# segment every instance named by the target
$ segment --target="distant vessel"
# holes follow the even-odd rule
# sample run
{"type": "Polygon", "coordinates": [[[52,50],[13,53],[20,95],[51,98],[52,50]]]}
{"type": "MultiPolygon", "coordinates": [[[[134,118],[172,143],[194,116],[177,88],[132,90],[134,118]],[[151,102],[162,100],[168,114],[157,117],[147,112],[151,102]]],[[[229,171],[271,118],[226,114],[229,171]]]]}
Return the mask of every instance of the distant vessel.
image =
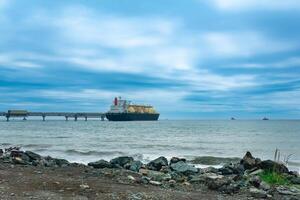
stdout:
{"type": "Polygon", "coordinates": [[[153,106],[147,105],[141,105],[133,104],[129,101],[121,99],[121,97],[116,97],[113,102],[113,104],[110,109],[106,114],[106,118],[110,121],[153,121],[158,120],[160,114],[156,112],[153,106]]]}
{"type": "Polygon", "coordinates": [[[231,120],[237,120],[233,117],[231,117],[231,120]]]}
{"type": "Polygon", "coordinates": [[[261,120],[270,120],[266,117],[265,117],[261,120]]]}

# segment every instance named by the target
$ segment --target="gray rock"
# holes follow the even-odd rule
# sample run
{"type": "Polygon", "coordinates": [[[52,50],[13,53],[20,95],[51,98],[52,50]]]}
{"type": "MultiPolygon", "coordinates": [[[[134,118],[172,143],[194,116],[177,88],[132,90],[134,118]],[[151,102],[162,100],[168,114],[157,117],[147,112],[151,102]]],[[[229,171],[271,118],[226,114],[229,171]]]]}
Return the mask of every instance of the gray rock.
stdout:
{"type": "Polygon", "coordinates": [[[203,168],[202,171],[202,173],[218,173],[219,171],[219,170],[213,167],[206,167],[208,168],[203,168]]]}
{"type": "Polygon", "coordinates": [[[296,184],[300,185],[300,177],[292,177],[294,178],[290,178],[292,179],[290,180],[292,184],[296,184]]]}
{"type": "Polygon", "coordinates": [[[88,166],[93,166],[91,167],[99,169],[106,168],[113,168],[113,165],[109,162],[102,159],[101,160],[94,162],[92,162],[88,163],[88,166]]]}
{"type": "Polygon", "coordinates": [[[198,184],[207,182],[206,181],[206,177],[205,177],[202,175],[190,175],[188,181],[193,184],[198,184]]]}
{"type": "Polygon", "coordinates": [[[157,181],[154,181],[150,180],[149,183],[153,185],[158,186],[162,185],[162,183],[157,181]]]}
{"type": "Polygon", "coordinates": [[[134,161],[130,163],[130,165],[129,170],[133,171],[138,172],[139,170],[143,165],[144,164],[140,161],[134,161]]]}
{"type": "Polygon", "coordinates": [[[170,174],[166,174],[164,173],[151,170],[149,170],[147,176],[152,180],[161,182],[164,181],[168,181],[172,178],[170,174]]]}
{"type": "Polygon", "coordinates": [[[223,166],[225,167],[220,168],[219,171],[222,175],[229,175],[234,174],[234,172],[232,168],[228,166],[223,166]]]}
{"type": "Polygon", "coordinates": [[[256,167],[256,161],[255,159],[249,151],[248,151],[240,162],[243,165],[245,169],[252,169],[252,168],[256,167]]]}
{"type": "Polygon", "coordinates": [[[227,178],[223,177],[224,178],[211,178],[208,177],[207,181],[206,179],[206,185],[207,185],[209,189],[214,190],[221,190],[222,187],[224,189],[227,184],[228,186],[231,182],[231,180],[227,178]]]}
{"type": "Polygon", "coordinates": [[[198,172],[198,169],[193,166],[182,161],[177,162],[170,165],[171,169],[177,172],[187,175],[194,174],[198,172]]]}
{"type": "Polygon", "coordinates": [[[35,153],[31,151],[26,151],[25,154],[32,160],[30,161],[35,160],[41,160],[42,159],[42,155],[41,157],[40,155],[35,153]]]}
{"type": "Polygon", "coordinates": [[[271,160],[266,160],[262,161],[259,165],[260,168],[264,170],[273,171],[275,171],[279,173],[288,173],[289,171],[287,167],[283,164],[275,162],[271,160]]]}
{"type": "Polygon", "coordinates": [[[65,160],[67,159],[61,159],[55,158],[53,159],[56,165],[60,167],[67,166],[70,164],[69,161],[65,160]]]}
{"type": "Polygon", "coordinates": [[[180,161],[186,162],[186,159],[184,158],[172,157],[170,161],[170,165],[174,163],[176,163],[180,161]]]}
{"type": "Polygon", "coordinates": [[[123,167],[128,163],[134,162],[132,161],[135,160],[131,157],[125,156],[120,156],[122,157],[118,157],[111,160],[110,163],[116,167],[123,167]]]}
{"type": "Polygon", "coordinates": [[[250,193],[252,197],[257,198],[266,198],[267,196],[267,192],[264,191],[256,188],[250,188],[250,193]]]}
{"type": "Polygon", "coordinates": [[[217,190],[221,192],[223,193],[230,194],[232,194],[237,193],[240,189],[240,188],[239,184],[232,183],[228,185],[226,185],[226,184],[222,186],[217,190]]]}
{"type": "Polygon", "coordinates": [[[263,181],[260,183],[259,189],[261,189],[265,191],[269,191],[271,188],[271,186],[267,183],[263,181]]]}
{"type": "Polygon", "coordinates": [[[299,189],[295,187],[284,186],[280,186],[276,188],[276,189],[279,194],[286,195],[292,195],[296,196],[300,195],[300,189],[299,189]]]}
{"type": "Polygon", "coordinates": [[[164,157],[162,156],[158,158],[149,162],[147,165],[147,168],[151,170],[155,170],[157,171],[162,170],[160,169],[164,166],[168,166],[168,160],[164,157]]]}
{"type": "Polygon", "coordinates": [[[249,181],[250,184],[257,188],[260,186],[261,180],[259,176],[252,176],[249,181]]]}
{"type": "Polygon", "coordinates": [[[187,179],[186,178],[183,174],[175,172],[175,171],[171,172],[170,171],[171,178],[177,182],[183,182],[187,179]]]}

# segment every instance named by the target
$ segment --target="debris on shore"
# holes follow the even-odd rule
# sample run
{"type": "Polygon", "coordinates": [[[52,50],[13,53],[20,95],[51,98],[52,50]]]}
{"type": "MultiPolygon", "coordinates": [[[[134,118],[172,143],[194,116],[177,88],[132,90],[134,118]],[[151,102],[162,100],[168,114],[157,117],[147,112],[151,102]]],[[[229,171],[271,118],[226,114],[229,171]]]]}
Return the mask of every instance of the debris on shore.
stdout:
{"type": "Polygon", "coordinates": [[[86,165],[75,163],[71,163],[64,159],[53,158],[49,156],[44,157],[36,153],[29,151],[23,151],[18,148],[10,148],[4,150],[0,149],[0,197],[7,199],[25,199],[27,193],[28,199],[35,197],[42,200],[45,194],[38,192],[47,190],[53,195],[53,199],[60,197],[70,197],[70,199],[103,199],[206,199],[215,199],[222,196],[222,199],[246,199],[250,198],[257,199],[300,199],[300,178],[298,173],[290,171],[284,164],[270,160],[263,160],[253,157],[251,153],[247,152],[243,158],[238,162],[229,163],[218,169],[212,167],[204,168],[197,168],[185,159],[174,157],[169,160],[162,156],[146,164],[127,156],[123,156],[115,158],[109,161],[101,160],[89,163],[86,165]],[[288,181],[288,184],[273,184],[264,180],[264,176],[268,172],[272,172],[288,181]],[[9,182],[10,179],[25,184],[20,186],[9,182]],[[112,189],[112,185],[118,189],[112,189]]]}

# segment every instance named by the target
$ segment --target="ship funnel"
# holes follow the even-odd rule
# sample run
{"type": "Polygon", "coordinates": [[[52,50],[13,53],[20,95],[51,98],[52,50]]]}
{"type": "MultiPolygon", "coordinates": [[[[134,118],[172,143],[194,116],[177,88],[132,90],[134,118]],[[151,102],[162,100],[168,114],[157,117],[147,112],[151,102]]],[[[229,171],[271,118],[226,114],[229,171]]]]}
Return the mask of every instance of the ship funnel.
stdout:
{"type": "Polygon", "coordinates": [[[117,106],[118,104],[118,100],[116,96],[114,100],[114,105],[117,106]]]}

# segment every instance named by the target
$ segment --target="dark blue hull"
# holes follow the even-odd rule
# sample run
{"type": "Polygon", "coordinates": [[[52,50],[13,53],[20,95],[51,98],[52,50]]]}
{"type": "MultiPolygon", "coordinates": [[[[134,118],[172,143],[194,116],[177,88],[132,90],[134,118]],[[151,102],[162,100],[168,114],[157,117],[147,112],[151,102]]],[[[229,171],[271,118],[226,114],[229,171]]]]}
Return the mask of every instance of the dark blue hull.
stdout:
{"type": "Polygon", "coordinates": [[[159,114],[141,113],[106,113],[106,118],[110,121],[154,121],[158,120],[159,116],[159,114]]]}

